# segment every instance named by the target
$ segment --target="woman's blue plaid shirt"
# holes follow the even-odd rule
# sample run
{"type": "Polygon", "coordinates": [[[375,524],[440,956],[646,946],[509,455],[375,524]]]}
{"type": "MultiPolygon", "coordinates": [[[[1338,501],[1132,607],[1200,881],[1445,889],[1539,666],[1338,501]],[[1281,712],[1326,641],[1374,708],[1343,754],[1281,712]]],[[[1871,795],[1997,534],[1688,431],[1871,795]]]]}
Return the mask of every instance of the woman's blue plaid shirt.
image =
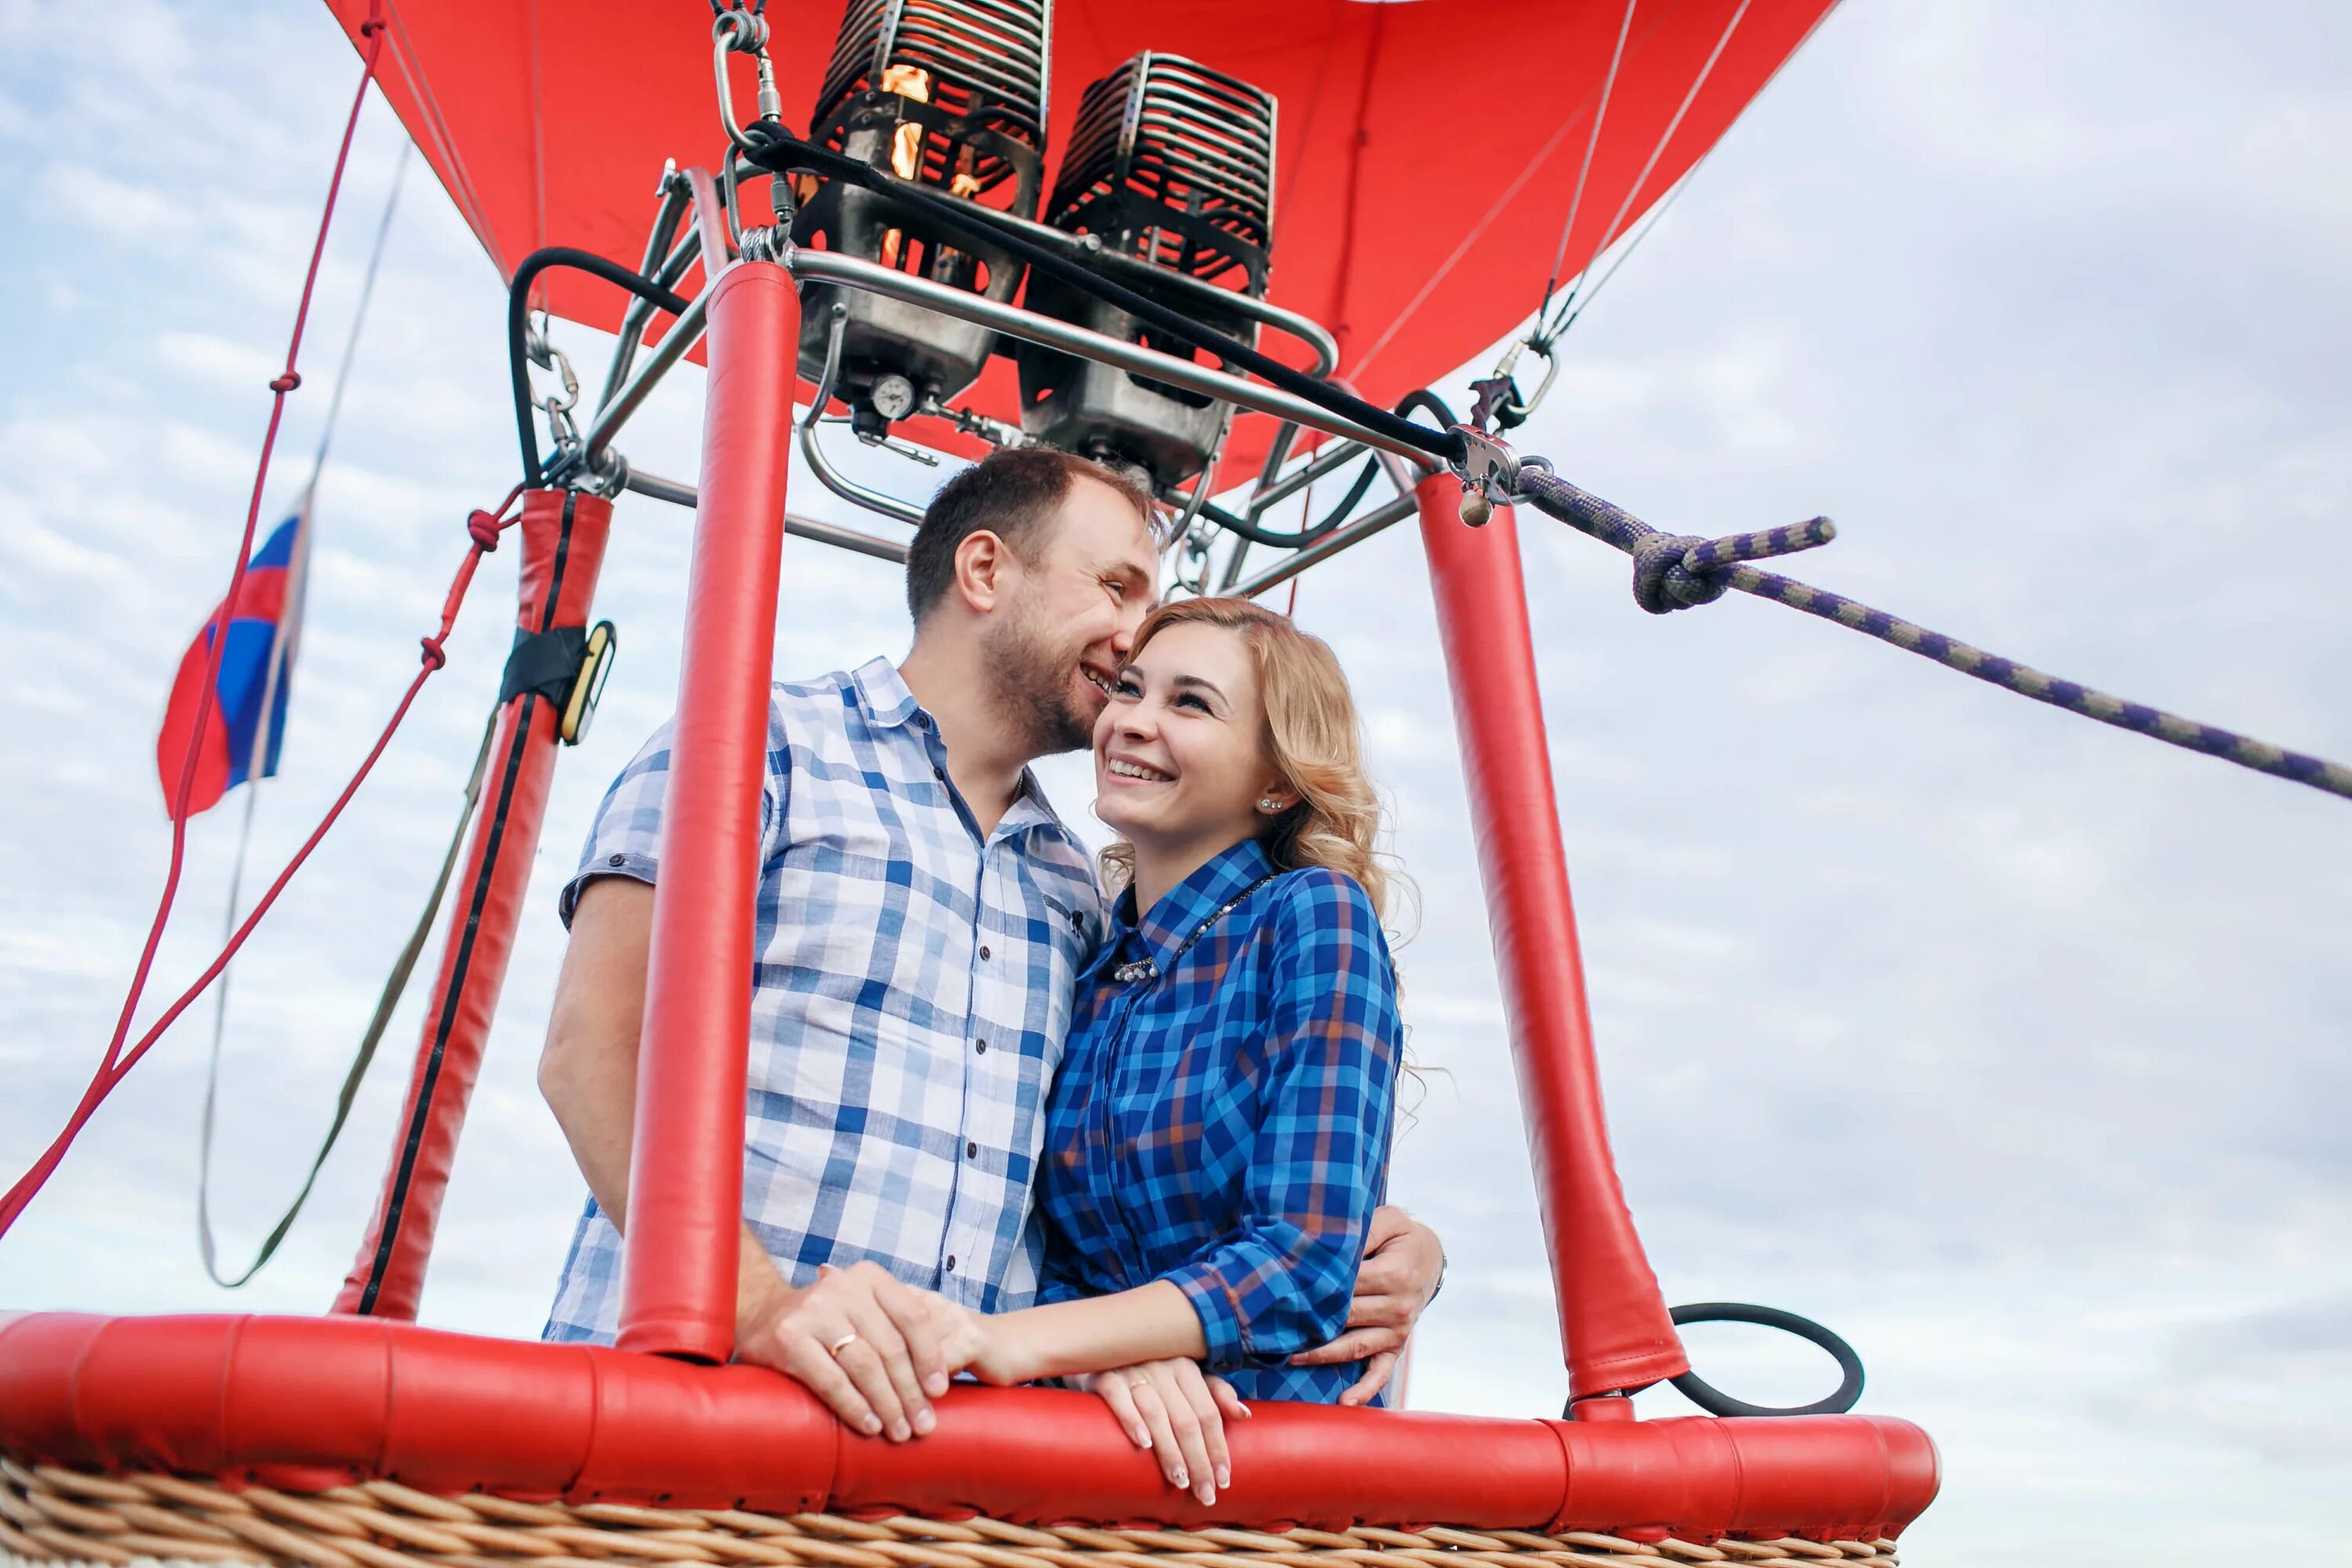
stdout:
{"type": "Polygon", "coordinates": [[[1357,1367],[1289,1368],[1288,1356],[1332,1339],[1343,1329],[1371,1214],[1383,1198],[1402,1033],[1389,950],[1368,894],[1352,878],[1319,868],[1289,872],[1249,892],[1274,869],[1263,847],[1249,841],[1211,859],[1137,921],[1132,889],[1119,899],[1113,937],[1083,975],[1067,1047],[1049,1098],[1040,1207],[1046,1226],[1040,1301],[1105,1294],[1167,1279],[1185,1290],[1203,1322],[1210,1370],[1226,1375],[1244,1397],[1333,1402],[1356,1378],[1357,1367]],[[1236,896],[1243,900],[1179,956],[1186,938],[1236,896]],[[1149,959],[1154,973],[1128,984],[1116,978],[1118,968],[1149,959]]]}

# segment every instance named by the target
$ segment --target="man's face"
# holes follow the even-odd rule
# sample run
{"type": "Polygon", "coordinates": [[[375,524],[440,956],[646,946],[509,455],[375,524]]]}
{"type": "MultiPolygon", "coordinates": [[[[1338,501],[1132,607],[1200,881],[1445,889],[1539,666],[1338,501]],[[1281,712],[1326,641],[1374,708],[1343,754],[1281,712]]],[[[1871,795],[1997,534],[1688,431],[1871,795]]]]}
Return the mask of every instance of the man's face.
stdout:
{"type": "Polygon", "coordinates": [[[1012,597],[989,622],[982,643],[1002,710],[1025,731],[1033,756],[1086,748],[1131,646],[1133,634],[1156,600],[1158,558],[1147,523],[1122,495],[1108,486],[1081,477],[1074,479],[1055,519],[1044,527],[1034,561],[1023,563],[1012,597]]]}

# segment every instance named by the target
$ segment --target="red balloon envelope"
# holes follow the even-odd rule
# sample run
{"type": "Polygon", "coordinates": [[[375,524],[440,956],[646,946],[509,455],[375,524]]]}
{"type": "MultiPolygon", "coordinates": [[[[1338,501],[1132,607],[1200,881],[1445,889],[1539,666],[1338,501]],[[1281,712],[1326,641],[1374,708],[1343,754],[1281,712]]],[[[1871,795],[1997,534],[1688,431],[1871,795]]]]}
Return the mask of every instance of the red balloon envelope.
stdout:
{"type": "MultiPolygon", "coordinates": [[[[1060,0],[1054,12],[1047,176],[1087,83],[1143,48],[1180,53],[1271,91],[1280,105],[1270,299],[1329,326],[1341,348],[1340,376],[1381,404],[1456,368],[1537,308],[1591,143],[1591,166],[1559,273],[1564,280],[1627,228],[1708,150],[1828,10],[1834,0],[1060,0]]],[[[712,91],[709,7],[682,0],[383,0],[389,30],[382,86],[502,274],[542,244],[580,246],[634,267],[642,254],[665,159],[717,166],[724,145],[712,91]]],[[[773,0],[767,12],[787,125],[804,131],[842,14],[840,0],[773,0]]],[[[623,297],[593,280],[555,274],[548,302],[558,314],[610,331],[619,324],[623,297]]],[[[1012,367],[1000,357],[967,401],[1000,417],[1018,417],[1012,367]]],[[[1228,454],[1240,466],[1264,448],[1265,420],[1239,428],[1228,454]]],[[[355,38],[370,0],[328,0],[355,38]]],[[[749,62],[739,58],[738,104],[752,103],[749,62]]],[[[1268,352],[1295,358],[1295,346],[1276,336],[1268,352]]]]}

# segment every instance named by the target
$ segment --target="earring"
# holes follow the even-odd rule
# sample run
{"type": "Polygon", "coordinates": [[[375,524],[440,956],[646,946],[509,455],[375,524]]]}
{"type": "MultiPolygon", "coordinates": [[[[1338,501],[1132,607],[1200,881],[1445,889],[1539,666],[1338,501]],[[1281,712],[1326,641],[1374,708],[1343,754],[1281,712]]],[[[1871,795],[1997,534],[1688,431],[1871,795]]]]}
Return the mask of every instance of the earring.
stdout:
{"type": "Polygon", "coordinates": [[[1269,797],[1262,797],[1257,803],[1258,809],[1263,813],[1271,815],[1279,812],[1282,808],[1277,802],[1269,797]]]}

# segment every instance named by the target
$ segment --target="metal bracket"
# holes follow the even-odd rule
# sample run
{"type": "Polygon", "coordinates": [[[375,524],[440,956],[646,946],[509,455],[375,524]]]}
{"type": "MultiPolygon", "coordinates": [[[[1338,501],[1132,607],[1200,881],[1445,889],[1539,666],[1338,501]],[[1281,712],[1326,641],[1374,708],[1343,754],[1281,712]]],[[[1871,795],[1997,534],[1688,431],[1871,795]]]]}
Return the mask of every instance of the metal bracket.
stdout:
{"type": "Polygon", "coordinates": [[[1507,501],[1517,493],[1521,465],[1518,457],[1506,442],[1467,426],[1454,426],[1452,431],[1464,442],[1464,456],[1454,468],[1465,488],[1459,513],[1466,526],[1482,527],[1489,519],[1497,500],[1507,501]]]}

